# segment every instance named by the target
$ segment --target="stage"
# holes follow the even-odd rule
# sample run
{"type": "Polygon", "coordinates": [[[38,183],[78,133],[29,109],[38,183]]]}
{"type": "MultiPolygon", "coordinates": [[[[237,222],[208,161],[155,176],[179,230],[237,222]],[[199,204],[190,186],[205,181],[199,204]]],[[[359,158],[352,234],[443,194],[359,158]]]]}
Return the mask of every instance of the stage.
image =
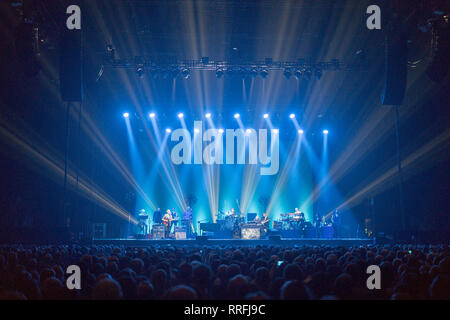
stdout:
{"type": "Polygon", "coordinates": [[[269,246],[300,246],[304,245],[309,246],[345,246],[345,247],[375,244],[375,239],[351,238],[338,238],[332,239],[310,238],[288,238],[249,240],[241,239],[208,239],[199,237],[198,239],[163,239],[159,240],[147,239],[96,239],[92,240],[92,244],[99,245],[137,246],[139,247],[156,245],[161,246],[165,245],[170,246],[237,246],[254,246],[258,245],[269,246]]]}

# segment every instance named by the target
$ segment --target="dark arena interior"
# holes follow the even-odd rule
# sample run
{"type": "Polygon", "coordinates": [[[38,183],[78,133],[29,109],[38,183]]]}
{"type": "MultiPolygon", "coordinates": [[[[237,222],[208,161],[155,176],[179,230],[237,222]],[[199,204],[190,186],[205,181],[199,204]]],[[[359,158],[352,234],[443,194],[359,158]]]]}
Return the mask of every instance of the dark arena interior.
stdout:
{"type": "Polygon", "coordinates": [[[215,309],[200,309],[203,300],[256,300],[274,304],[278,300],[450,300],[450,156],[450,2],[443,0],[242,0],[4,0],[0,4],[0,296],[4,300],[198,300],[183,314],[211,314],[215,309]]]}

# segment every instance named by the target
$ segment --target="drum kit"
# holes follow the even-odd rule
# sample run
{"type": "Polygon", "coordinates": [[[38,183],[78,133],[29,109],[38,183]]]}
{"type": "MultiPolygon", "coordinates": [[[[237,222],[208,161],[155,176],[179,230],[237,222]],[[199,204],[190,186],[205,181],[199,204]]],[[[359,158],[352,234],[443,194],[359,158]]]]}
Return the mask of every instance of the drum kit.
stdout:
{"type": "Polygon", "coordinates": [[[229,211],[225,213],[225,215],[224,229],[229,231],[233,230],[241,224],[245,222],[245,221],[244,217],[240,217],[240,215],[233,211],[229,211]]]}

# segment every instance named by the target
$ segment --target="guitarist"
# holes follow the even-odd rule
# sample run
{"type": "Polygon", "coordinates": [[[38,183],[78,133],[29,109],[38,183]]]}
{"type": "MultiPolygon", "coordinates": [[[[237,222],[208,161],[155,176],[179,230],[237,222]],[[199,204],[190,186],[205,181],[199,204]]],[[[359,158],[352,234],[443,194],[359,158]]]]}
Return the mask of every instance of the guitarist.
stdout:
{"type": "Polygon", "coordinates": [[[268,231],[269,227],[270,220],[266,212],[263,212],[263,215],[261,220],[262,230],[263,235],[266,235],[268,231]]]}
{"type": "Polygon", "coordinates": [[[165,237],[168,238],[169,236],[172,224],[172,221],[175,219],[172,217],[172,213],[171,210],[167,210],[165,215],[163,216],[162,221],[164,225],[165,229],[165,237]]]}

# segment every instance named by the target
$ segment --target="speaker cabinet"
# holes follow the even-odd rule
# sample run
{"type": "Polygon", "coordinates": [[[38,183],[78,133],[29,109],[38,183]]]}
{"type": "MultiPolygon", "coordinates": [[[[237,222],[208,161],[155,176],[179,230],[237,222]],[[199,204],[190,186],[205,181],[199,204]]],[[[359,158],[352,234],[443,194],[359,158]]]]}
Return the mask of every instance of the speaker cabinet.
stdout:
{"type": "Polygon", "coordinates": [[[385,38],[385,61],[384,86],[381,99],[383,105],[401,105],[405,94],[407,75],[407,37],[406,33],[402,28],[400,24],[394,24],[387,30],[387,34],[385,38]]]}
{"type": "Polygon", "coordinates": [[[83,86],[82,57],[81,34],[81,30],[66,30],[62,32],[60,43],[60,88],[61,96],[63,101],[80,102],[83,100],[83,86]]]}

